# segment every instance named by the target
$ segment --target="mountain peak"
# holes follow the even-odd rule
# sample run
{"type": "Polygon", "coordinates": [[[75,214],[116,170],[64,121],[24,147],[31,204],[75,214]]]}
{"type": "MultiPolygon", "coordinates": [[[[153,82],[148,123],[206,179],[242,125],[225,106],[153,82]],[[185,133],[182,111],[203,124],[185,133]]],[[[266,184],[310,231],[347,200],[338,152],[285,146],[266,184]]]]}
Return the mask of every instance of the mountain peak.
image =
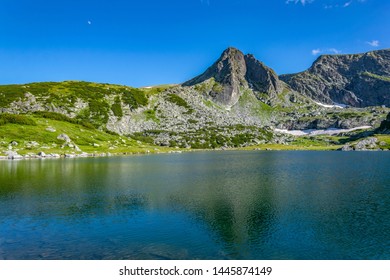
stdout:
{"type": "Polygon", "coordinates": [[[233,58],[234,58],[234,56],[238,54],[239,55],[244,55],[240,50],[234,47],[228,47],[228,48],[224,50],[221,56],[224,57],[222,56],[227,56],[233,58]]]}
{"type": "Polygon", "coordinates": [[[254,58],[252,54],[244,55],[238,48],[230,47],[224,50],[219,59],[202,74],[184,83],[183,86],[191,86],[202,83],[211,79],[222,86],[222,90],[215,92],[211,91],[210,94],[215,100],[225,105],[231,106],[236,103],[241,95],[242,88],[251,88],[258,91],[272,95],[272,94],[281,92],[281,83],[273,70],[267,67],[262,63],[254,58]]]}

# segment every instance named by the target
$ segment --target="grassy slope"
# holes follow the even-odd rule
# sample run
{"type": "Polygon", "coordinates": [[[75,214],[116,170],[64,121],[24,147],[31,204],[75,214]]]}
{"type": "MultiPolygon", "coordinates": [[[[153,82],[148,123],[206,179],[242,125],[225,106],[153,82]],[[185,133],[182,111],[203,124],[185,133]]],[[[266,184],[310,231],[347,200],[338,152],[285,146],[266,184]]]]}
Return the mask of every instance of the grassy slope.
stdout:
{"type": "MultiPolygon", "coordinates": [[[[166,152],[176,150],[172,148],[156,146],[139,142],[128,138],[110,134],[94,129],[88,129],[81,125],[60,121],[41,118],[33,116],[37,126],[13,124],[0,125],[0,155],[4,153],[12,141],[17,141],[19,144],[13,147],[19,154],[24,155],[30,153],[36,154],[41,151],[48,153],[55,153],[62,154],[75,152],[75,150],[68,147],[60,148],[64,141],[56,139],[61,132],[67,134],[72,140],[83,152],[99,154],[99,153],[126,154],[166,152]],[[39,143],[39,146],[32,148],[27,148],[25,145],[30,141],[35,141],[39,143]],[[46,127],[51,127],[57,130],[54,132],[46,131],[46,127]],[[94,143],[99,145],[98,147],[93,145],[94,143]]],[[[326,141],[320,137],[314,139],[307,137],[298,137],[296,140],[288,145],[276,144],[264,144],[240,148],[242,150],[250,150],[257,149],[264,150],[268,149],[275,150],[336,150],[342,147],[342,144],[333,144],[326,141]]],[[[379,140],[388,143],[383,148],[390,149],[390,135],[375,135],[379,140]]],[[[345,138],[333,136],[329,138],[336,142],[345,138]]]]}
{"type": "MultiPolygon", "coordinates": [[[[16,141],[20,144],[12,148],[22,154],[42,152],[48,153],[57,153],[61,154],[75,152],[70,147],[60,148],[64,141],[56,139],[59,134],[66,133],[83,152],[92,153],[101,153],[105,152],[116,153],[140,153],[161,151],[166,152],[172,150],[172,148],[154,146],[127,138],[97,130],[92,127],[88,128],[80,124],[60,120],[48,119],[36,114],[31,116],[37,125],[9,124],[0,125],[0,155],[6,151],[12,141],[16,141]],[[31,148],[25,146],[30,141],[38,142],[39,146],[31,148]],[[53,127],[57,132],[46,131],[46,127],[53,127]]],[[[138,105],[139,99],[160,93],[171,85],[148,88],[136,89],[129,87],[117,85],[67,81],[58,83],[35,83],[24,85],[12,85],[0,86],[0,105],[6,106],[11,102],[24,97],[25,92],[31,92],[38,98],[54,104],[66,106],[74,103],[78,97],[91,102],[102,99],[108,95],[114,95],[123,100],[129,97],[136,97],[128,101],[138,105]]],[[[241,149],[252,149],[257,148],[261,149],[294,150],[333,150],[342,147],[339,137],[333,137],[332,141],[326,141],[320,137],[313,139],[306,137],[299,137],[293,142],[288,145],[274,144],[265,144],[246,147],[241,149]]],[[[273,112],[272,108],[256,99],[251,95],[245,92],[239,102],[239,107],[249,109],[252,114],[267,120],[273,112]]],[[[388,144],[383,148],[390,148],[390,135],[377,135],[378,139],[388,144]]],[[[153,119],[155,115],[150,111],[146,117],[153,119]]],[[[92,104],[99,112],[99,104],[92,104]]],[[[84,121],[89,121],[87,116],[84,121]]],[[[81,124],[82,118],[78,118],[81,124]]]]}
{"type": "Polygon", "coordinates": [[[0,125],[0,154],[4,154],[4,151],[8,150],[9,143],[15,140],[19,144],[13,147],[19,154],[36,153],[40,151],[47,153],[57,153],[61,154],[75,152],[75,150],[69,147],[61,148],[64,141],[57,139],[58,135],[63,133],[68,135],[71,139],[83,152],[92,153],[100,153],[104,152],[117,153],[136,153],[157,152],[156,148],[162,152],[172,150],[172,148],[157,147],[135,141],[135,140],[107,133],[91,128],[87,128],[79,124],[75,124],[67,122],[48,119],[32,116],[31,118],[35,121],[37,125],[32,125],[10,124],[0,125]],[[31,141],[38,142],[39,146],[31,148],[26,147],[26,144],[31,141]],[[53,132],[45,130],[49,127],[53,128],[57,131],[53,132]],[[97,144],[100,146],[93,146],[97,144]]]}

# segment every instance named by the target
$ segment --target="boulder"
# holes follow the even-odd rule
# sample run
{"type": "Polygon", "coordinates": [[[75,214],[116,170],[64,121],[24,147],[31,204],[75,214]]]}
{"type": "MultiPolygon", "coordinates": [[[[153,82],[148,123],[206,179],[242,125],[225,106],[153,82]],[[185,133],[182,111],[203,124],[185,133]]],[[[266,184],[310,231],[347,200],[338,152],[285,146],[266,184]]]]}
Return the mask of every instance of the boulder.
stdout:
{"type": "Polygon", "coordinates": [[[70,137],[66,134],[60,134],[57,138],[57,139],[65,141],[67,143],[71,142],[71,141],[70,137]]]}
{"type": "Polygon", "coordinates": [[[355,146],[355,150],[369,150],[376,149],[377,147],[377,145],[378,139],[374,137],[370,137],[365,139],[364,139],[358,142],[355,146]]]}
{"type": "Polygon", "coordinates": [[[341,148],[341,151],[353,151],[354,150],[353,147],[347,144],[345,145],[341,148]]]}
{"type": "Polygon", "coordinates": [[[42,151],[38,153],[38,156],[42,157],[46,157],[48,155],[44,154],[46,153],[42,151]]]}

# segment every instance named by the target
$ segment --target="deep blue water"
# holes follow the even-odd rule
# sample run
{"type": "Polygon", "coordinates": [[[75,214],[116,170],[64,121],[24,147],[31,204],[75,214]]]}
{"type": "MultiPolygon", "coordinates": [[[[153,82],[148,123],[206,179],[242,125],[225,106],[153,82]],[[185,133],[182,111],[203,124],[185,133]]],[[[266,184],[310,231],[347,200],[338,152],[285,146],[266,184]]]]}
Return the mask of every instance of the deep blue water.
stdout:
{"type": "Polygon", "coordinates": [[[0,161],[0,259],[390,259],[390,152],[321,152],[273,151],[261,152],[226,151],[126,157],[71,159],[58,160],[0,161]]]}

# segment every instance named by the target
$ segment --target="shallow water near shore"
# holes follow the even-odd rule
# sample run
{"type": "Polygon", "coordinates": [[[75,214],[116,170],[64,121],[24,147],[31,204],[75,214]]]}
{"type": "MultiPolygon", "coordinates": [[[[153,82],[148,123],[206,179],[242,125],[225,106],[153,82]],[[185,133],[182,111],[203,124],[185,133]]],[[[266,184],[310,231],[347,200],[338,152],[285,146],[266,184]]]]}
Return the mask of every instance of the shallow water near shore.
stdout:
{"type": "Polygon", "coordinates": [[[345,153],[341,152],[265,151],[225,151],[121,157],[18,161],[0,161],[0,259],[390,259],[390,153],[368,152],[345,153]]]}

